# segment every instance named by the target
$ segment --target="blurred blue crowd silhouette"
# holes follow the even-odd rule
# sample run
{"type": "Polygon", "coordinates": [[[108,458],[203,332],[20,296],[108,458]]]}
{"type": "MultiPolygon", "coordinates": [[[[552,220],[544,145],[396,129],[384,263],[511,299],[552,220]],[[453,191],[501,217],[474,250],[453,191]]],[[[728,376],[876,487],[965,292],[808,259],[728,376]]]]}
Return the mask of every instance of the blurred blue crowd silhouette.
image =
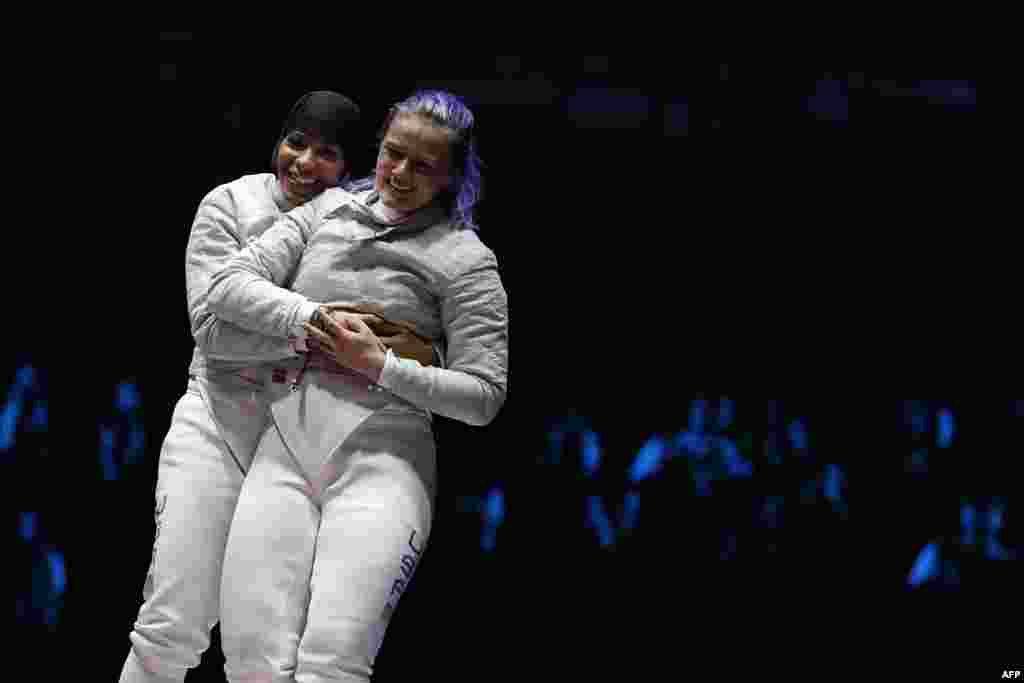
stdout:
{"type": "MultiPolygon", "coordinates": [[[[819,436],[811,418],[779,400],[740,400],[699,396],[688,402],[684,423],[678,431],[647,434],[633,454],[610,453],[604,444],[613,429],[573,411],[549,420],[545,448],[533,461],[531,478],[561,478],[574,484],[557,490],[564,500],[546,512],[533,512],[533,523],[546,524],[545,516],[567,515],[572,519],[552,520],[564,528],[578,519],[583,540],[601,553],[630,553],[645,542],[644,527],[666,523],[666,516],[693,514],[712,544],[694,546],[709,560],[751,559],[781,552],[782,530],[795,525],[803,534],[828,534],[856,522],[872,493],[858,497],[849,472],[858,464],[819,436]]],[[[961,585],[964,557],[995,563],[1020,559],[1019,543],[1007,533],[1013,500],[1004,492],[965,485],[960,491],[933,482],[936,457],[961,445],[957,408],[944,401],[900,400],[892,447],[880,451],[882,459],[905,448],[898,468],[909,506],[921,505],[930,519],[921,536],[903,539],[915,552],[903,571],[907,590],[933,585],[954,589],[961,585]],[[943,517],[958,505],[957,528],[946,534],[943,517]],[[933,491],[918,501],[913,496],[925,490],[933,491]]],[[[43,526],[37,509],[17,510],[17,543],[24,566],[16,597],[17,622],[56,629],[69,579],[61,549],[43,526]]],[[[44,380],[30,363],[16,369],[0,413],[0,452],[10,464],[47,447],[48,407],[44,380]]],[[[147,457],[141,393],[131,380],[117,383],[110,409],[98,425],[97,479],[114,481],[147,457]]],[[[516,521],[516,509],[524,509],[531,492],[519,490],[505,473],[497,473],[480,492],[461,491],[454,497],[456,515],[477,519],[481,555],[500,555],[503,529],[516,521]]],[[[1008,404],[1010,418],[1024,417],[1024,400],[1008,404]]],[[[861,428],[855,421],[839,430],[861,428]]]]}
{"type": "MultiPolygon", "coordinates": [[[[573,411],[551,422],[535,478],[572,468],[576,481],[557,494],[575,498],[553,507],[550,514],[577,514],[593,545],[605,551],[630,551],[632,536],[641,536],[645,524],[665,525],[669,516],[693,525],[714,527],[715,546],[698,549],[707,557],[723,560],[776,553],[785,526],[796,526],[805,543],[815,543],[814,534],[832,534],[857,523],[858,509],[851,505],[850,468],[859,466],[845,450],[815,444],[816,435],[806,416],[787,410],[780,400],[743,401],[749,412],[753,405],[764,423],[736,424],[737,401],[728,397],[698,397],[689,402],[686,424],[676,433],[650,433],[630,457],[607,453],[602,438],[616,426],[601,427],[573,411]],[[684,510],[705,512],[688,519],[684,510]]],[[[892,444],[859,454],[863,471],[870,468],[886,474],[885,459],[901,459],[896,481],[907,506],[919,506],[932,536],[921,538],[912,535],[917,527],[901,527],[911,535],[897,540],[915,548],[914,559],[903,568],[907,590],[927,586],[957,587],[960,582],[959,563],[963,559],[998,561],[1019,559],[1019,544],[1006,535],[1010,497],[1001,491],[976,490],[965,477],[960,491],[933,475],[936,453],[949,452],[959,443],[957,413],[947,401],[899,400],[895,430],[874,433],[892,444]],[[947,534],[944,520],[959,506],[959,528],[947,534]],[[921,490],[930,492],[919,500],[914,498],[921,490]]],[[[515,510],[515,499],[529,496],[493,483],[482,496],[460,496],[459,512],[479,516],[481,551],[496,552],[501,528],[506,524],[506,495],[515,510]]],[[[874,487],[885,485],[864,476],[859,510],[871,510],[874,487]]],[[[1021,415],[1021,401],[1014,401],[1007,415],[992,416],[994,420],[1021,415]]],[[[860,417],[852,413],[845,429],[858,430],[860,417]]]]}

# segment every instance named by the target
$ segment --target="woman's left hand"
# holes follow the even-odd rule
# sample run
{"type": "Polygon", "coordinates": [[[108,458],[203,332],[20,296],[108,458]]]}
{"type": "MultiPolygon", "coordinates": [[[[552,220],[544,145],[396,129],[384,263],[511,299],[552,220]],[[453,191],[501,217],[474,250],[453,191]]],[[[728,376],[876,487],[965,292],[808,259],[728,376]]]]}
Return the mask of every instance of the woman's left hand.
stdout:
{"type": "Polygon", "coordinates": [[[386,357],[386,347],[363,320],[358,316],[339,311],[330,312],[321,308],[320,315],[324,330],[305,322],[304,326],[309,336],[316,340],[340,364],[346,366],[368,377],[373,382],[378,382],[386,357]]]}

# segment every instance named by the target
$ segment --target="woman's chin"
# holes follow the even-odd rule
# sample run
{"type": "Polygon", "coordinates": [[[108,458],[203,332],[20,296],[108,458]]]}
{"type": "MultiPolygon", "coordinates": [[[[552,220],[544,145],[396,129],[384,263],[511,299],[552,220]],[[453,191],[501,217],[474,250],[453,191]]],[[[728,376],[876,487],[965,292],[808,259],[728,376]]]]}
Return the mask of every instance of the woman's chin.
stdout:
{"type": "Polygon", "coordinates": [[[385,188],[380,195],[382,204],[386,207],[393,210],[406,212],[410,211],[408,204],[404,197],[399,196],[389,189],[385,188]]]}

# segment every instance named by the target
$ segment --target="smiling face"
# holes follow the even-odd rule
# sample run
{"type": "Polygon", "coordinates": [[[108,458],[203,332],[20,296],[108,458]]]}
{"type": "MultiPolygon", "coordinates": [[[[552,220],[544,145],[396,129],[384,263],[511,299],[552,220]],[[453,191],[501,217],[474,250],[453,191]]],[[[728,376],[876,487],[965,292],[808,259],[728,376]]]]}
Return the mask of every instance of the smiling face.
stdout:
{"type": "Polygon", "coordinates": [[[293,207],[299,206],[328,188],[337,185],[343,176],[345,169],[345,163],[341,148],[335,144],[327,144],[314,134],[294,129],[285,136],[278,148],[276,167],[277,178],[284,195],[293,207]]]}
{"type": "Polygon", "coordinates": [[[394,117],[381,143],[375,171],[375,186],[385,207],[405,213],[409,213],[432,203],[450,183],[450,135],[447,130],[433,122],[429,117],[417,114],[398,113],[394,117]]]}

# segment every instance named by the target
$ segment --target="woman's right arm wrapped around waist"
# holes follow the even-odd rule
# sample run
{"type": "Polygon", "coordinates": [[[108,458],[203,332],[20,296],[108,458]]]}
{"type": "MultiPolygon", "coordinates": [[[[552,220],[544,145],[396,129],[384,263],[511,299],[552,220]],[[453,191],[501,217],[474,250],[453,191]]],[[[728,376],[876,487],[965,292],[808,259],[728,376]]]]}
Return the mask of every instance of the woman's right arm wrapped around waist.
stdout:
{"type": "Polygon", "coordinates": [[[214,314],[241,327],[272,337],[284,338],[301,333],[302,324],[310,320],[319,304],[281,286],[299,263],[307,241],[317,222],[317,202],[314,200],[286,214],[257,239],[252,241],[228,261],[227,265],[212,278],[208,294],[208,307],[214,314]]]}

